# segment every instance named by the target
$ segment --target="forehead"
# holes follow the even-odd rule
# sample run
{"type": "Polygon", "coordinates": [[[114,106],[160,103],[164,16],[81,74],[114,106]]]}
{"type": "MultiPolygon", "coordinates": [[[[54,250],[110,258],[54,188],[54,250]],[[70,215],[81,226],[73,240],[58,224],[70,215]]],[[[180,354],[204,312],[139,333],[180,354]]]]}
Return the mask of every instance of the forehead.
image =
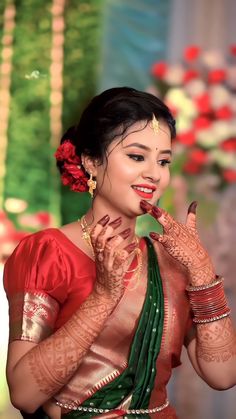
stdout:
{"type": "Polygon", "coordinates": [[[163,121],[159,121],[158,130],[156,130],[156,127],[154,128],[151,121],[147,122],[148,121],[140,121],[130,126],[123,137],[119,137],[112,143],[112,148],[117,147],[122,148],[127,146],[133,143],[140,143],[145,145],[151,148],[155,147],[162,148],[171,148],[171,135],[170,130],[167,124],[163,121]]]}

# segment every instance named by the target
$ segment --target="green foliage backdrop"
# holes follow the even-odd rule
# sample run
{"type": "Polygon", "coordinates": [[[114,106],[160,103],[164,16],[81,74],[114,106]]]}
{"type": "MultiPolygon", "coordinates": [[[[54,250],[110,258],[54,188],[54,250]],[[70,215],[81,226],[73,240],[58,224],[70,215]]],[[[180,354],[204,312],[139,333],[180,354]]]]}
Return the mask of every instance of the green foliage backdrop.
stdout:
{"type": "MultiPolygon", "coordinates": [[[[50,201],[57,192],[54,188],[55,184],[53,177],[59,175],[51,171],[53,151],[50,146],[50,121],[49,117],[50,103],[50,75],[52,28],[51,1],[32,0],[22,1],[17,0],[15,4],[16,8],[16,24],[14,32],[13,57],[13,70],[11,76],[11,101],[8,134],[8,142],[4,198],[13,197],[28,201],[28,212],[33,213],[39,211],[50,211],[50,201]]],[[[96,77],[99,55],[102,0],[91,0],[85,1],[67,0],[64,11],[65,29],[63,85],[63,130],[78,121],[82,109],[94,94],[96,90],[96,77]]],[[[76,218],[83,212],[88,203],[88,197],[70,192],[63,188],[59,191],[62,195],[61,204],[62,222],[64,223],[76,218]]],[[[0,9],[1,18],[0,29],[2,36],[3,16],[4,8],[7,2],[1,2],[0,9]]],[[[9,214],[10,217],[16,220],[14,214],[9,214]]]]}

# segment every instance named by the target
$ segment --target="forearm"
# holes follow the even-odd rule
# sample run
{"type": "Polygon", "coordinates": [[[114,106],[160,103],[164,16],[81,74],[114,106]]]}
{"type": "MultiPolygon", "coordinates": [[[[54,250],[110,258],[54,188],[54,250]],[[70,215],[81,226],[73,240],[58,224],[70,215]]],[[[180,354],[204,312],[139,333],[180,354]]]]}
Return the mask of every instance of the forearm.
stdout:
{"type": "Polygon", "coordinates": [[[236,333],[230,316],[219,320],[204,324],[197,324],[196,349],[196,357],[200,372],[205,381],[214,388],[221,389],[226,389],[231,387],[236,384],[236,333]]]}
{"type": "Polygon", "coordinates": [[[13,404],[24,410],[33,411],[61,389],[70,379],[77,369],[86,353],[94,341],[101,331],[106,320],[112,312],[114,305],[106,295],[99,296],[93,292],[75,313],[68,322],[52,335],[34,347],[20,359],[9,374],[9,383],[13,404]]]}

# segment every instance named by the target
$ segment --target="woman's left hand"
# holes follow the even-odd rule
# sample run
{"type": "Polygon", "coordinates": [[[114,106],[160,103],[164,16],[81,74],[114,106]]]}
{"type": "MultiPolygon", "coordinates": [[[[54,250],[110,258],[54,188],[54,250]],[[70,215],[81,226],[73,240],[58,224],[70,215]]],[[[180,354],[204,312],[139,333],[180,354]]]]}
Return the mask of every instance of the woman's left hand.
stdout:
{"type": "Polygon", "coordinates": [[[189,207],[186,222],[186,224],[179,223],[173,219],[173,217],[164,210],[154,206],[145,201],[141,201],[140,205],[143,211],[153,216],[163,227],[163,234],[150,233],[150,237],[155,241],[160,242],[169,254],[185,266],[189,270],[191,284],[196,286],[212,282],[215,278],[215,273],[213,265],[208,254],[202,245],[199,238],[196,226],[196,209],[197,203],[193,202],[189,207]]]}

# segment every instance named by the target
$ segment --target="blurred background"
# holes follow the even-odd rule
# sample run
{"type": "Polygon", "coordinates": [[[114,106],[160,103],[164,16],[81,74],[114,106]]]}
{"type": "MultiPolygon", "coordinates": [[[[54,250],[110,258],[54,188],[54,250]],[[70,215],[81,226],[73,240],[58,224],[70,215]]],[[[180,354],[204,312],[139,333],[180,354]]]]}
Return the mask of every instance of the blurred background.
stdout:
{"type": "MultiPolygon", "coordinates": [[[[21,238],[33,231],[63,224],[78,218],[88,208],[90,198],[85,194],[72,193],[60,185],[53,156],[63,131],[78,121],[81,111],[94,94],[111,87],[124,85],[151,92],[164,100],[172,110],[177,120],[178,137],[173,144],[175,158],[172,167],[172,182],[161,204],[179,220],[184,221],[187,206],[193,198],[199,201],[199,228],[201,236],[215,263],[217,271],[225,277],[225,289],[236,321],[236,276],[235,272],[236,224],[236,41],[235,27],[236,2],[231,0],[16,0],[1,0],[0,5],[0,260],[2,273],[4,262],[21,238]]],[[[181,419],[236,419],[235,389],[219,392],[212,390],[197,377],[189,363],[183,350],[183,365],[175,371],[169,387],[169,394],[181,419]]],[[[8,333],[7,303],[1,281],[0,294],[1,333],[0,338],[0,419],[18,419],[20,414],[10,406],[5,377],[5,367],[8,333]]],[[[148,217],[141,217],[137,228],[139,235],[156,228],[148,217]]]]}

